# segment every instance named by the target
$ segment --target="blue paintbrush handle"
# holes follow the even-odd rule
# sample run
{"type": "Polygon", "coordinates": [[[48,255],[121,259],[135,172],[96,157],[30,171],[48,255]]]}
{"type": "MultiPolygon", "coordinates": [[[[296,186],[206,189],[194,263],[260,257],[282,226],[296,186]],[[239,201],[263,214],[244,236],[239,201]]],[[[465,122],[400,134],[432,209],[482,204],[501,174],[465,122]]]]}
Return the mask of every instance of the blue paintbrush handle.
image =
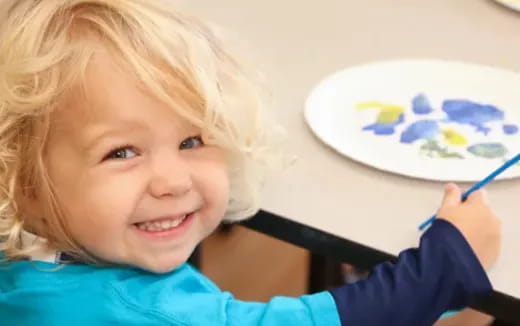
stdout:
{"type": "MultiPolygon", "coordinates": [[[[520,161],[520,153],[515,156],[507,161],[502,165],[491,173],[485,178],[471,187],[467,191],[462,194],[462,201],[465,201],[470,194],[475,191],[483,187],[494,179],[504,171],[513,165],[520,161]]],[[[419,230],[423,230],[431,224],[435,219],[437,215],[433,215],[419,226],[419,230]]]]}

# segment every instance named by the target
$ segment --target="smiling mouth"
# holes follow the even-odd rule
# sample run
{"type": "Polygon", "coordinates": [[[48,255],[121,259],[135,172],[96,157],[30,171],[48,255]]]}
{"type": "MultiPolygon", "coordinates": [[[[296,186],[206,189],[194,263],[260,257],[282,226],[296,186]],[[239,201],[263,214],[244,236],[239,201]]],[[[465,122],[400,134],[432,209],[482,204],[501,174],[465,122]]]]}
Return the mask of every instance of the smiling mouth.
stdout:
{"type": "Polygon", "coordinates": [[[171,230],[176,228],[180,226],[185,220],[193,215],[193,212],[179,217],[165,218],[150,221],[135,223],[134,225],[140,230],[148,232],[161,232],[171,230]]]}

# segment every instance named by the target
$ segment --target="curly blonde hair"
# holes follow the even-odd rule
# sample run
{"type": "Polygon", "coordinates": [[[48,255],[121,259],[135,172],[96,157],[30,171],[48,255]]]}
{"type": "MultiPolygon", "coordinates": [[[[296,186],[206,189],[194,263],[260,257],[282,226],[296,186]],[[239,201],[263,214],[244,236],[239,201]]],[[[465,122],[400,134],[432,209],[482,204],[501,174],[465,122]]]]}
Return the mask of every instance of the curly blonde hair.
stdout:
{"type": "Polygon", "coordinates": [[[23,198],[36,197],[47,204],[45,216],[49,216],[40,235],[48,239],[50,245],[82,253],[81,247],[69,236],[66,223],[60,211],[43,161],[49,124],[49,115],[72,88],[81,86],[90,59],[99,43],[113,54],[123,69],[134,77],[138,85],[166,103],[180,115],[203,130],[203,137],[225,148],[230,154],[231,197],[225,220],[237,220],[253,215],[258,209],[258,190],[266,168],[275,156],[269,141],[274,132],[263,117],[260,93],[255,78],[238,63],[209,28],[194,18],[181,13],[165,0],[0,0],[0,247],[9,259],[17,259],[30,254],[33,247],[25,248],[21,241],[21,233],[30,222],[23,215],[23,198]]]}

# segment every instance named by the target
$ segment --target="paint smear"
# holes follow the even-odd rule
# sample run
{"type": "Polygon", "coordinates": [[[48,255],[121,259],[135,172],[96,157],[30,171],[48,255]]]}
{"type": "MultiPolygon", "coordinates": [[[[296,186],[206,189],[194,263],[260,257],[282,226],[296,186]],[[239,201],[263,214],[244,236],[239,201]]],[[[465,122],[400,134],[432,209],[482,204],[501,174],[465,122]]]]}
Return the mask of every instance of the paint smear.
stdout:
{"type": "Polygon", "coordinates": [[[395,127],[400,124],[404,122],[404,114],[401,114],[396,122],[388,123],[381,123],[377,122],[363,127],[363,130],[368,131],[372,131],[377,135],[391,135],[395,133],[395,127]]]}
{"type": "MultiPolygon", "coordinates": [[[[467,125],[473,127],[476,133],[488,135],[494,122],[500,121],[503,134],[508,135],[515,135],[520,133],[520,127],[515,124],[504,122],[505,116],[504,112],[494,105],[484,104],[465,99],[447,99],[442,104],[442,110],[445,114],[445,118],[425,118],[435,110],[424,93],[418,93],[411,101],[411,115],[423,116],[424,118],[406,125],[400,135],[400,142],[404,144],[411,144],[421,140],[420,153],[432,158],[455,159],[464,159],[467,155],[463,152],[456,151],[450,146],[461,146],[469,153],[475,156],[488,159],[505,158],[508,152],[507,148],[500,142],[486,142],[474,144],[468,147],[471,141],[471,132],[462,134],[453,123],[460,125],[467,125]]],[[[396,133],[397,126],[405,123],[405,114],[410,108],[388,103],[376,101],[368,101],[355,105],[358,110],[373,109],[378,110],[375,122],[364,127],[363,130],[372,132],[376,135],[392,135],[396,133]]]]}
{"type": "Polygon", "coordinates": [[[377,118],[376,122],[381,123],[393,123],[398,121],[400,117],[404,112],[405,108],[401,106],[391,104],[387,104],[375,101],[369,101],[356,105],[356,108],[361,110],[366,109],[379,109],[380,111],[377,118]]]}
{"type": "Polygon", "coordinates": [[[508,135],[512,135],[517,134],[519,130],[518,126],[517,126],[513,124],[504,124],[503,126],[503,130],[504,134],[508,135]]]}
{"type": "Polygon", "coordinates": [[[504,112],[492,105],[484,105],[468,100],[445,100],[442,106],[442,110],[448,115],[448,121],[455,122],[461,124],[466,124],[475,127],[477,132],[481,132],[486,135],[489,133],[490,129],[484,125],[490,122],[504,119],[504,112]]]}
{"type": "Polygon", "coordinates": [[[361,110],[366,109],[378,109],[379,113],[376,119],[376,122],[364,127],[363,130],[368,131],[373,131],[377,135],[391,135],[395,133],[395,127],[400,124],[404,122],[404,113],[405,109],[401,106],[390,104],[383,103],[375,101],[370,101],[362,103],[356,105],[356,108],[361,110]]]}
{"type": "Polygon", "coordinates": [[[471,146],[467,148],[467,151],[476,156],[490,159],[503,157],[508,153],[507,148],[503,144],[499,143],[482,143],[476,144],[471,146]]]}
{"type": "Polygon", "coordinates": [[[466,137],[465,137],[460,133],[452,129],[447,128],[447,129],[442,130],[442,133],[446,142],[452,145],[456,145],[460,146],[467,145],[468,141],[466,137]]]}
{"type": "Polygon", "coordinates": [[[440,130],[439,126],[437,121],[431,120],[420,120],[411,124],[401,133],[400,140],[401,143],[405,143],[407,144],[412,143],[420,139],[428,139],[433,138],[439,134],[440,130]]]}
{"type": "Polygon", "coordinates": [[[457,152],[450,152],[448,149],[441,147],[437,141],[432,139],[428,139],[422,146],[421,144],[420,150],[424,153],[429,157],[433,158],[456,159],[464,159],[464,156],[457,152]]]}
{"type": "Polygon", "coordinates": [[[431,113],[433,110],[427,97],[423,94],[417,94],[412,100],[412,109],[415,114],[420,115],[425,115],[431,113]]]}

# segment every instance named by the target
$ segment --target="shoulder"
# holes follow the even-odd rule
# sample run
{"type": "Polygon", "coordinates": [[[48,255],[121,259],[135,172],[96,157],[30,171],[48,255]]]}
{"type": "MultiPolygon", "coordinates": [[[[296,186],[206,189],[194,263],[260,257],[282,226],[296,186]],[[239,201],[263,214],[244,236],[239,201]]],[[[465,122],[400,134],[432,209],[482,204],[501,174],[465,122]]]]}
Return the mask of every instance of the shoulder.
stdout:
{"type": "Polygon", "coordinates": [[[139,325],[154,322],[164,324],[185,325],[184,318],[176,316],[183,315],[182,308],[173,302],[185,302],[187,297],[198,294],[216,301],[223,295],[214,284],[189,265],[183,265],[169,274],[155,274],[132,268],[101,268],[83,265],[69,265],[56,269],[57,265],[26,262],[11,263],[6,269],[0,269],[0,306],[9,302],[0,311],[0,317],[4,320],[14,320],[15,324],[36,325],[49,318],[53,325],[61,325],[57,320],[63,320],[65,325],[74,322],[95,324],[112,322],[129,325],[139,325]]]}

